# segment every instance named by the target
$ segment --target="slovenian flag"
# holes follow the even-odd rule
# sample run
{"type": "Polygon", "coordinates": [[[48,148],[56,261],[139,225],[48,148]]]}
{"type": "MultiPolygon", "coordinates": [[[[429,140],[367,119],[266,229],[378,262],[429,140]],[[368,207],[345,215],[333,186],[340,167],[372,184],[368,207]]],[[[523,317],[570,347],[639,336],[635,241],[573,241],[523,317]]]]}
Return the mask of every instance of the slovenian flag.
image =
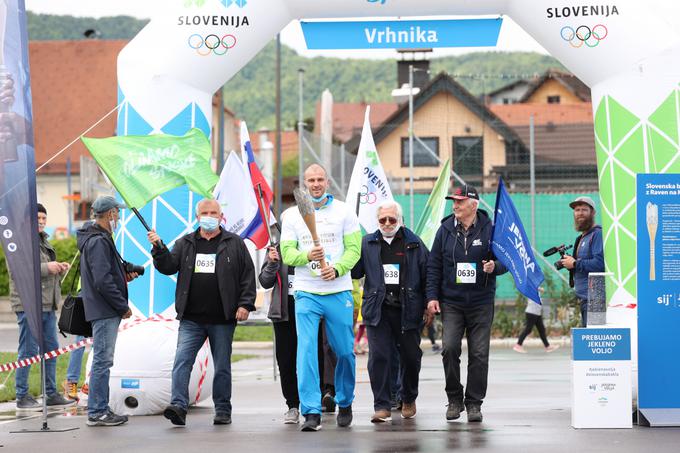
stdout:
{"type": "Polygon", "coordinates": [[[270,240],[265,222],[269,220],[271,225],[273,218],[271,215],[271,206],[273,198],[273,193],[267,182],[256,163],[251,144],[246,123],[242,120],[240,134],[241,144],[242,160],[248,171],[256,199],[258,203],[258,212],[252,220],[242,236],[249,239],[256,245],[257,249],[261,249],[267,246],[270,240]]]}

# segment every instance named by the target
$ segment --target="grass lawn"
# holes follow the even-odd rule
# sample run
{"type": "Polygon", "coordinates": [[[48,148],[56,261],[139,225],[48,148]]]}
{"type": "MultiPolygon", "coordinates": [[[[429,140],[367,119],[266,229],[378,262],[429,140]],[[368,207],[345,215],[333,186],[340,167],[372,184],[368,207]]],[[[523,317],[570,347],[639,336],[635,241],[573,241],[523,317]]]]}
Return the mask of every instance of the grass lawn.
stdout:
{"type": "MultiPolygon", "coordinates": [[[[0,389],[0,402],[10,401],[15,399],[15,377],[13,372],[0,373],[0,384],[5,383],[4,387],[0,389]]],[[[40,364],[33,364],[29,376],[29,391],[32,395],[37,396],[41,394],[40,371],[40,364]]],[[[65,354],[57,357],[57,374],[56,381],[58,391],[62,391],[69,360],[69,355],[65,354]]],[[[17,353],[0,352],[0,364],[17,361],[17,353]]],[[[79,387],[84,381],[86,364],[88,352],[83,355],[83,361],[79,383],[79,387]]],[[[242,360],[255,357],[251,355],[237,354],[232,354],[232,363],[242,360]]]]}
{"type": "Polygon", "coordinates": [[[273,328],[271,324],[262,326],[262,325],[251,326],[237,325],[234,336],[234,341],[272,341],[273,337],[273,328]]]}

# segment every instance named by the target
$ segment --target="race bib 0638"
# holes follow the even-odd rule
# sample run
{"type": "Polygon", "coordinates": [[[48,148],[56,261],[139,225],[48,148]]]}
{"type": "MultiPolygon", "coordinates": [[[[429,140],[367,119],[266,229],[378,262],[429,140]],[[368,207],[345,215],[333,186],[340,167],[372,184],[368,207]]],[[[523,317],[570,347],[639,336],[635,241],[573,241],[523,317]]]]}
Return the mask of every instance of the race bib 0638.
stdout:
{"type": "Polygon", "coordinates": [[[476,283],[476,263],[464,263],[458,262],[456,268],[456,283],[463,284],[472,284],[476,283]]]}
{"type": "Polygon", "coordinates": [[[400,264],[383,264],[384,272],[384,283],[387,285],[399,285],[400,268],[400,264]]]}
{"type": "MultiPolygon", "coordinates": [[[[316,261],[312,261],[306,264],[311,274],[315,276],[320,277],[321,273],[321,267],[320,262],[316,261]]],[[[325,261],[327,266],[332,267],[332,263],[330,257],[330,255],[326,255],[325,261]]]]}

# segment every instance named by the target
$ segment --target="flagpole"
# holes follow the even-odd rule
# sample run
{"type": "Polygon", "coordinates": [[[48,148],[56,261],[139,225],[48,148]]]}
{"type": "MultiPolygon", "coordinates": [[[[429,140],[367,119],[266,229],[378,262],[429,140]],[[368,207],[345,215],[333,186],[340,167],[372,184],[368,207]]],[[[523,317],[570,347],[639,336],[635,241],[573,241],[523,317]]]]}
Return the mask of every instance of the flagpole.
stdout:
{"type": "MultiPolygon", "coordinates": [[[[145,220],[141,215],[137,209],[137,208],[132,207],[134,208],[131,208],[132,211],[140,221],[144,227],[147,231],[148,232],[152,231],[151,229],[145,220]]],[[[160,241],[156,244],[160,247],[163,247],[164,245],[162,240],[158,240],[160,241]]]]}
{"type": "Polygon", "coordinates": [[[265,225],[267,232],[270,244],[273,246],[277,245],[273,243],[272,238],[271,231],[269,223],[269,218],[267,217],[263,199],[264,198],[260,184],[256,184],[258,196],[258,204],[260,209],[260,213],[262,220],[265,225]]]}

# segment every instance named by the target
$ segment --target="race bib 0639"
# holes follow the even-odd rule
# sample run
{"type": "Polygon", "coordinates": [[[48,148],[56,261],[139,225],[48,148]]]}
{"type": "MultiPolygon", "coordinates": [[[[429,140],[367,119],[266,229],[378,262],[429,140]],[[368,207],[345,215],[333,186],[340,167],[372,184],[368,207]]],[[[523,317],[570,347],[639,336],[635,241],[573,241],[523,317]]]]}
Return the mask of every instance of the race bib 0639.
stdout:
{"type": "Polygon", "coordinates": [[[456,283],[463,284],[472,284],[476,283],[476,263],[464,263],[458,262],[456,268],[456,283]]]}
{"type": "Polygon", "coordinates": [[[196,256],[195,266],[194,273],[215,273],[215,268],[216,254],[202,254],[198,253],[196,256]]]}

